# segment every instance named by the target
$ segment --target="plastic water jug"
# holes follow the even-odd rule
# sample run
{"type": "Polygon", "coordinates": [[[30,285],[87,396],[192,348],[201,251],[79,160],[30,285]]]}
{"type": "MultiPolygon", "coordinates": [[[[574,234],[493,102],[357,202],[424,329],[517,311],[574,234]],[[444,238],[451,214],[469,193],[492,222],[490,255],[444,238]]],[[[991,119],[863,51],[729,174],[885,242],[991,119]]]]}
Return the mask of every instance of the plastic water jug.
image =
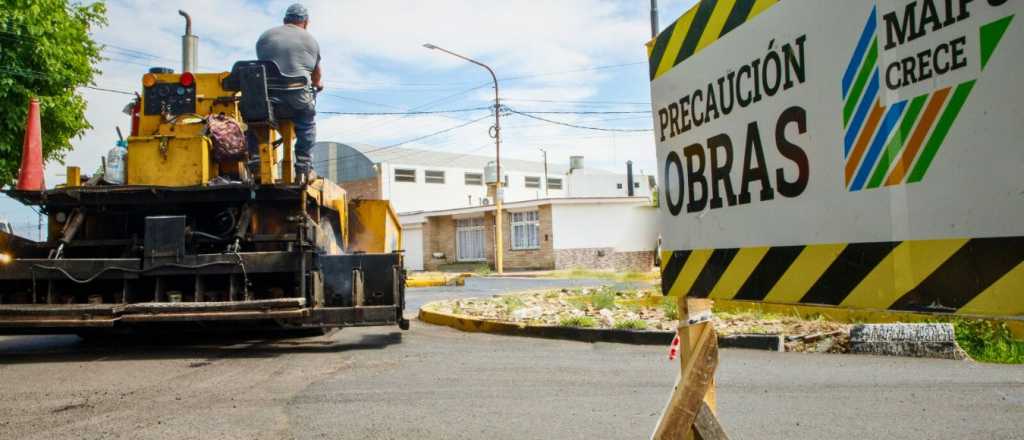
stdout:
{"type": "Polygon", "coordinates": [[[104,169],[103,180],[114,185],[123,185],[125,182],[125,161],[127,154],[125,142],[119,141],[115,147],[109,150],[106,157],[106,161],[104,169]]]}

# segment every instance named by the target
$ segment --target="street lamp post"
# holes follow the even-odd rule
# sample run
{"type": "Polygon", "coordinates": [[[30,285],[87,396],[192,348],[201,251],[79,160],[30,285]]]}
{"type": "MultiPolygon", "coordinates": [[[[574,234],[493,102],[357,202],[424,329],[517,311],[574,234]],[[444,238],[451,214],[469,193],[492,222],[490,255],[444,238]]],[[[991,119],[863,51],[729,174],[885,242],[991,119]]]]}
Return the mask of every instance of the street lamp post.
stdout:
{"type": "Polygon", "coordinates": [[[500,152],[500,110],[499,87],[494,71],[489,66],[477,61],[440,47],[428,43],[423,45],[424,48],[432,50],[438,50],[485,68],[491,76],[494,83],[495,97],[494,113],[495,117],[494,131],[497,181],[495,194],[496,204],[495,220],[496,224],[495,249],[495,263],[497,274],[503,274],[503,223],[502,219],[503,191],[502,185],[504,181],[501,169],[500,152]]]}

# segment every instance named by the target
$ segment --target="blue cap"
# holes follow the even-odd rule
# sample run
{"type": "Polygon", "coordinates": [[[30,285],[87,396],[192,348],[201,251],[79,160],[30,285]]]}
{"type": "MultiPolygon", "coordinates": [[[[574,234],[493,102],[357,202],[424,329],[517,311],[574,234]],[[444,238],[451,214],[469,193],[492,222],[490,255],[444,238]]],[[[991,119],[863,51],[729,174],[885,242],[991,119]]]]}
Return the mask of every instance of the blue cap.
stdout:
{"type": "Polygon", "coordinates": [[[288,7],[286,11],[285,18],[298,20],[303,21],[308,19],[308,11],[306,7],[299,3],[295,3],[288,7]]]}

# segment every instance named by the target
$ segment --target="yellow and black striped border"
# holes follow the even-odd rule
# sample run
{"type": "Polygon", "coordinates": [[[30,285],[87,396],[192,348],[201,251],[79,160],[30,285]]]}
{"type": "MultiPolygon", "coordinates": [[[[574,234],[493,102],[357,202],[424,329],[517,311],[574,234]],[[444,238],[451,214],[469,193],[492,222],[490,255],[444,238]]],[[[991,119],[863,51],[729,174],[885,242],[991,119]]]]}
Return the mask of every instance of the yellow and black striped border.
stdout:
{"type": "Polygon", "coordinates": [[[659,34],[648,46],[650,77],[652,81],[672,68],[700,51],[731,31],[775,4],[779,0],[702,0],[659,34]]]}
{"type": "Polygon", "coordinates": [[[797,305],[816,305],[855,309],[937,313],[978,316],[1024,317],[1024,236],[990,238],[925,240],[888,242],[821,244],[816,245],[670,251],[662,253],[662,291],[666,295],[797,305]]]}

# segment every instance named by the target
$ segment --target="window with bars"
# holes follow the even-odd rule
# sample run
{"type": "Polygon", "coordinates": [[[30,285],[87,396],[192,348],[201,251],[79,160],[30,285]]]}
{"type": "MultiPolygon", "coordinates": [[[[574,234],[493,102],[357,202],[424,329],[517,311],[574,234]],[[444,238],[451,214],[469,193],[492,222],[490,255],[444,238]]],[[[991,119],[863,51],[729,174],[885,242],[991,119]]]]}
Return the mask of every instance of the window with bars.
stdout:
{"type": "Polygon", "coordinates": [[[394,172],[396,182],[416,182],[416,173],[415,169],[395,169],[394,172]]]}
{"type": "Polygon", "coordinates": [[[429,170],[425,170],[425,183],[444,184],[445,182],[445,171],[429,170]]]}
{"type": "Polygon", "coordinates": [[[540,188],[541,181],[541,177],[531,176],[526,176],[524,179],[524,183],[526,188],[540,188]]]}
{"type": "Polygon", "coordinates": [[[510,224],[511,230],[511,246],[513,250],[539,249],[540,245],[539,239],[540,233],[539,211],[527,211],[510,213],[511,220],[510,224]]]}
{"type": "Polygon", "coordinates": [[[562,188],[562,179],[560,178],[551,178],[547,179],[548,189],[557,190],[561,190],[562,188]]]}
{"type": "Polygon", "coordinates": [[[483,185],[483,175],[479,173],[465,173],[464,177],[465,179],[465,185],[470,186],[478,186],[483,185]]]}

